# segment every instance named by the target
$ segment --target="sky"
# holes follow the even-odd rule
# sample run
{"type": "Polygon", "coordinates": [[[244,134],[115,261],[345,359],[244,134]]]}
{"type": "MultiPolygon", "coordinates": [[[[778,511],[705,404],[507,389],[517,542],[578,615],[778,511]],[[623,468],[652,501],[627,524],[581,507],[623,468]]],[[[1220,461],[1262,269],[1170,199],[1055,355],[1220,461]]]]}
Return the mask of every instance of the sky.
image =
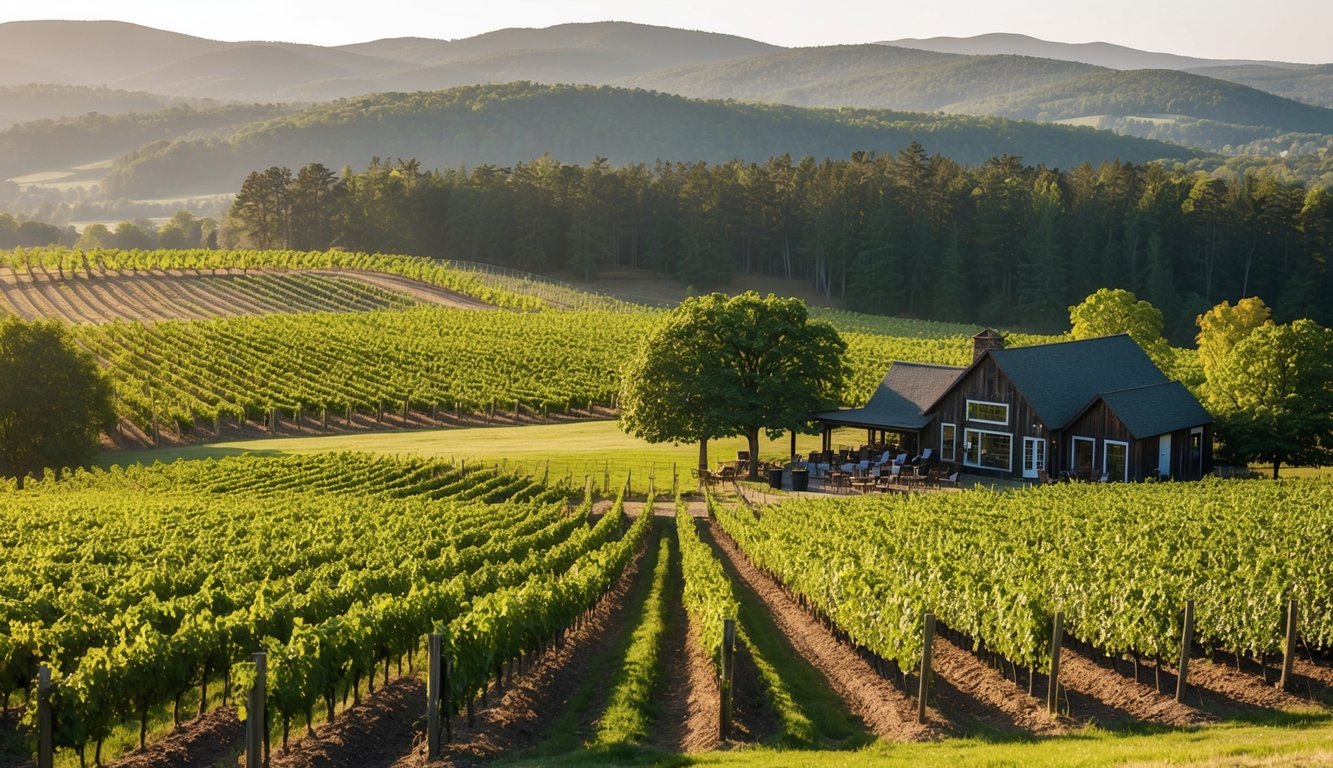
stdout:
{"type": "Polygon", "coordinates": [[[337,0],[230,0],[224,3],[184,3],[179,0],[45,0],[39,4],[6,1],[0,9],[0,21],[31,19],[115,19],[220,40],[273,40],[331,45],[405,36],[455,39],[507,27],[540,27],[569,22],[618,20],[734,34],[786,46],[862,43],[910,37],[969,36],[991,32],[1015,32],[1062,42],[1106,41],[1136,48],[1209,58],[1240,58],[1322,63],[1333,62],[1333,0],[1104,0],[1095,4],[1079,0],[921,0],[914,2],[859,0],[684,0],[650,3],[599,0],[378,0],[354,3],[337,0]]]}

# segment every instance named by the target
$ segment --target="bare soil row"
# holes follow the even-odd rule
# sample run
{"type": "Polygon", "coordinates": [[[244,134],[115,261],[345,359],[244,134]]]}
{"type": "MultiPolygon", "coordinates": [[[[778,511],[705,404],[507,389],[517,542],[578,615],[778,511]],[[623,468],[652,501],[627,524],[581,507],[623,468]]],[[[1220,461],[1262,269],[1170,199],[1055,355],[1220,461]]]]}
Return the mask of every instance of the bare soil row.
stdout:
{"type": "Polygon", "coordinates": [[[316,311],[365,311],[385,308],[389,302],[364,288],[385,292],[399,303],[418,303],[478,310],[494,308],[473,298],[401,276],[353,270],[312,270],[305,272],[278,270],[156,270],[145,272],[99,272],[62,275],[40,268],[30,273],[18,273],[8,268],[0,268],[0,314],[10,314],[26,320],[57,319],[70,324],[103,323],[117,320],[143,322],[198,319],[316,311]],[[267,292],[237,282],[238,276],[288,276],[315,273],[352,289],[347,295],[322,295],[273,285],[267,292]]]}

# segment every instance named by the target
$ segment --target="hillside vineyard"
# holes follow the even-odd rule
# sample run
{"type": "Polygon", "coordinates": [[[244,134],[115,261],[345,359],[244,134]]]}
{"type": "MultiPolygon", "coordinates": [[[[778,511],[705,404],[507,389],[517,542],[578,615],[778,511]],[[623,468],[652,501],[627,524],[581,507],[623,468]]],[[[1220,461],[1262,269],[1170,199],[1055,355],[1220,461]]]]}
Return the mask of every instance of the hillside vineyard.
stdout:
{"type": "Polygon", "coordinates": [[[478,692],[499,664],[550,639],[590,606],[635,552],[651,515],[627,526],[619,506],[593,521],[590,500],[574,508],[568,491],[489,471],[440,463],[338,455],[285,460],[247,458],[83,474],[20,494],[0,492],[0,555],[13,566],[0,575],[0,622],[11,630],[0,638],[0,698],[30,685],[40,661],[53,665],[56,744],[96,752],[112,727],[123,720],[146,720],[152,706],[181,698],[223,673],[225,687],[245,686],[250,652],[261,647],[269,653],[268,697],[286,741],[288,722],[317,708],[333,717],[336,703],[380,671],[388,682],[390,662],[416,651],[422,634],[446,627],[453,667],[446,705],[454,711],[478,692]]]}

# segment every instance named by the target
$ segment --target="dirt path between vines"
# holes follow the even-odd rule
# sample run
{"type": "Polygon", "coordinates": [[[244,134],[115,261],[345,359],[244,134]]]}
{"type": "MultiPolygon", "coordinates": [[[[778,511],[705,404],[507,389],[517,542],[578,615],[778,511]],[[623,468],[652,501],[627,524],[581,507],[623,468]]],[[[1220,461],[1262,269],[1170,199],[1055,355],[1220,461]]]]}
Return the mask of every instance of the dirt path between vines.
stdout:
{"type": "Polygon", "coordinates": [[[928,724],[915,723],[915,703],[876,673],[869,663],[803,610],[772,578],[761,572],[742,554],[729,536],[710,519],[706,529],[732,571],[742,582],[736,586],[750,588],[767,607],[776,624],[784,633],[793,647],[804,659],[827,677],[831,686],[846,703],[849,710],[860,717],[871,731],[882,738],[898,741],[919,741],[939,738],[951,729],[951,724],[934,708],[928,709],[928,724]]]}
{"type": "Polygon", "coordinates": [[[243,752],[245,727],[232,706],[217,708],[186,722],[166,736],[147,745],[143,751],[135,750],[108,764],[113,768],[191,768],[213,766],[243,752]]]}
{"type": "Polygon", "coordinates": [[[567,633],[563,647],[553,648],[535,662],[534,666],[506,686],[497,704],[476,710],[475,728],[467,728],[465,716],[453,718],[453,741],[443,746],[444,758],[437,761],[427,761],[423,744],[408,750],[399,748],[390,764],[403,768],[428,765],[465,766],[486,762],[500,755],[533,746],[544,736],[552,721],[565,707],[586,678],[608,674],[613,671],[597,667],[598,657],[632,629],[634,614],[627,603],[640,577],[646,549],[641,549],[610,591],[600,602],[581,626],[567,633]]]}
{"type": "Polygon", "coordinates": [[[314,736],[296,740],[297,734],[293,733],[293,742],[288,750],[282,750],[275,744],[271,749],[271,768],[386,768],[394,763],[396,756],[413,749],[424,713],[426,695],[424,683],[418,677],[406,676],[391,681],[359,704],[343,712],[334,722],[325,724],[317,729],[314,736]]]}

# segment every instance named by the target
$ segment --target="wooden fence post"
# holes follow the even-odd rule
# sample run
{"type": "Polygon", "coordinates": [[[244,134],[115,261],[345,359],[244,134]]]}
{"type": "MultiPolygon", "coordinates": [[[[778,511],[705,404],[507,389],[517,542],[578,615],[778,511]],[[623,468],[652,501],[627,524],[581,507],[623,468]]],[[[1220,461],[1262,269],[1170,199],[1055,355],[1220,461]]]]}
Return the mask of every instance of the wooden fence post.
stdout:
{"type": "Polygon", "coordinates": [[[735,618],[725,618],[724,622],[721,655],[720,706],[719,717],[719,738],[724,741],[729,739],[732,715],[733,692],[732,687],[734,676],[735,618]]]}
{"type": "Polygon", "coordinates": [[[926,612],[924,619],[923,646],[920,673],[917,715],[917,723],[926,723],[927,703],[932,673],[932,651],[935,628],[935,615],[931,612],[926,612]]]}
{"type": "Polygon", "coordinates": [[[42,666],[38,673],[37,702],[37,719],[38,751],[37,768],[52,768],[54,760],[53,731],[53,719],[50,700],[52,683],[50,667],[42,666]]]}
{"type": "Polygon", "coordinates": [[[264,752],[266,714],[265,710],[266,700],[266,653],[261,651],[253,654],[253,662],[255,666],[255,682],[248,695],[247,702],[246,750],[246,768],[267,768],[264,752]]]}
{"type": "Polygon", "coordinates": [[[449,679],[451,668],[451,659],[447,656],[443,656],[440,664],[441,676],[440,687],[443,705],[443,720],[445,732],[444,743],[452,742],[451,703],[449,697],[450,684],[449,679]]]}
{"type": "Polygon", "coordinates": [[[440,718],[441,680],[442,676],[441,659],[442,636],[438,633],[431,633],[428,637],[428,668],[427,701],[427,759],[437,759],[440,753],[440,718]]]}
{"type": "Polygon", "coordinates": [[[1288,605],[1284,651],[1282,670],[1278,686],[1283,690],[1287,690],[1291,679],[1296,649],[1298,614],[1297,599],[1291,598],[1288,605]]]}
{"type": "Polygon", "coordinates": [[[1183,702],[1188,683],[1188,667],[1191,654],[1193,638],[1194,606],[1194,600],[1186,600],[1182,636],[1182,643],[1175,700],[1179,702],[1183,702]]]}
{"type": "Polygon", "coordinates": [[[1058,696],[1060,657],[1063,634],[1063,616],[1062,612],[1057,611],[1054,616],[1053,624],[1051,660],[1047,699],[1048,711],[1053,714],[1058,714],[1058,696]]]}

